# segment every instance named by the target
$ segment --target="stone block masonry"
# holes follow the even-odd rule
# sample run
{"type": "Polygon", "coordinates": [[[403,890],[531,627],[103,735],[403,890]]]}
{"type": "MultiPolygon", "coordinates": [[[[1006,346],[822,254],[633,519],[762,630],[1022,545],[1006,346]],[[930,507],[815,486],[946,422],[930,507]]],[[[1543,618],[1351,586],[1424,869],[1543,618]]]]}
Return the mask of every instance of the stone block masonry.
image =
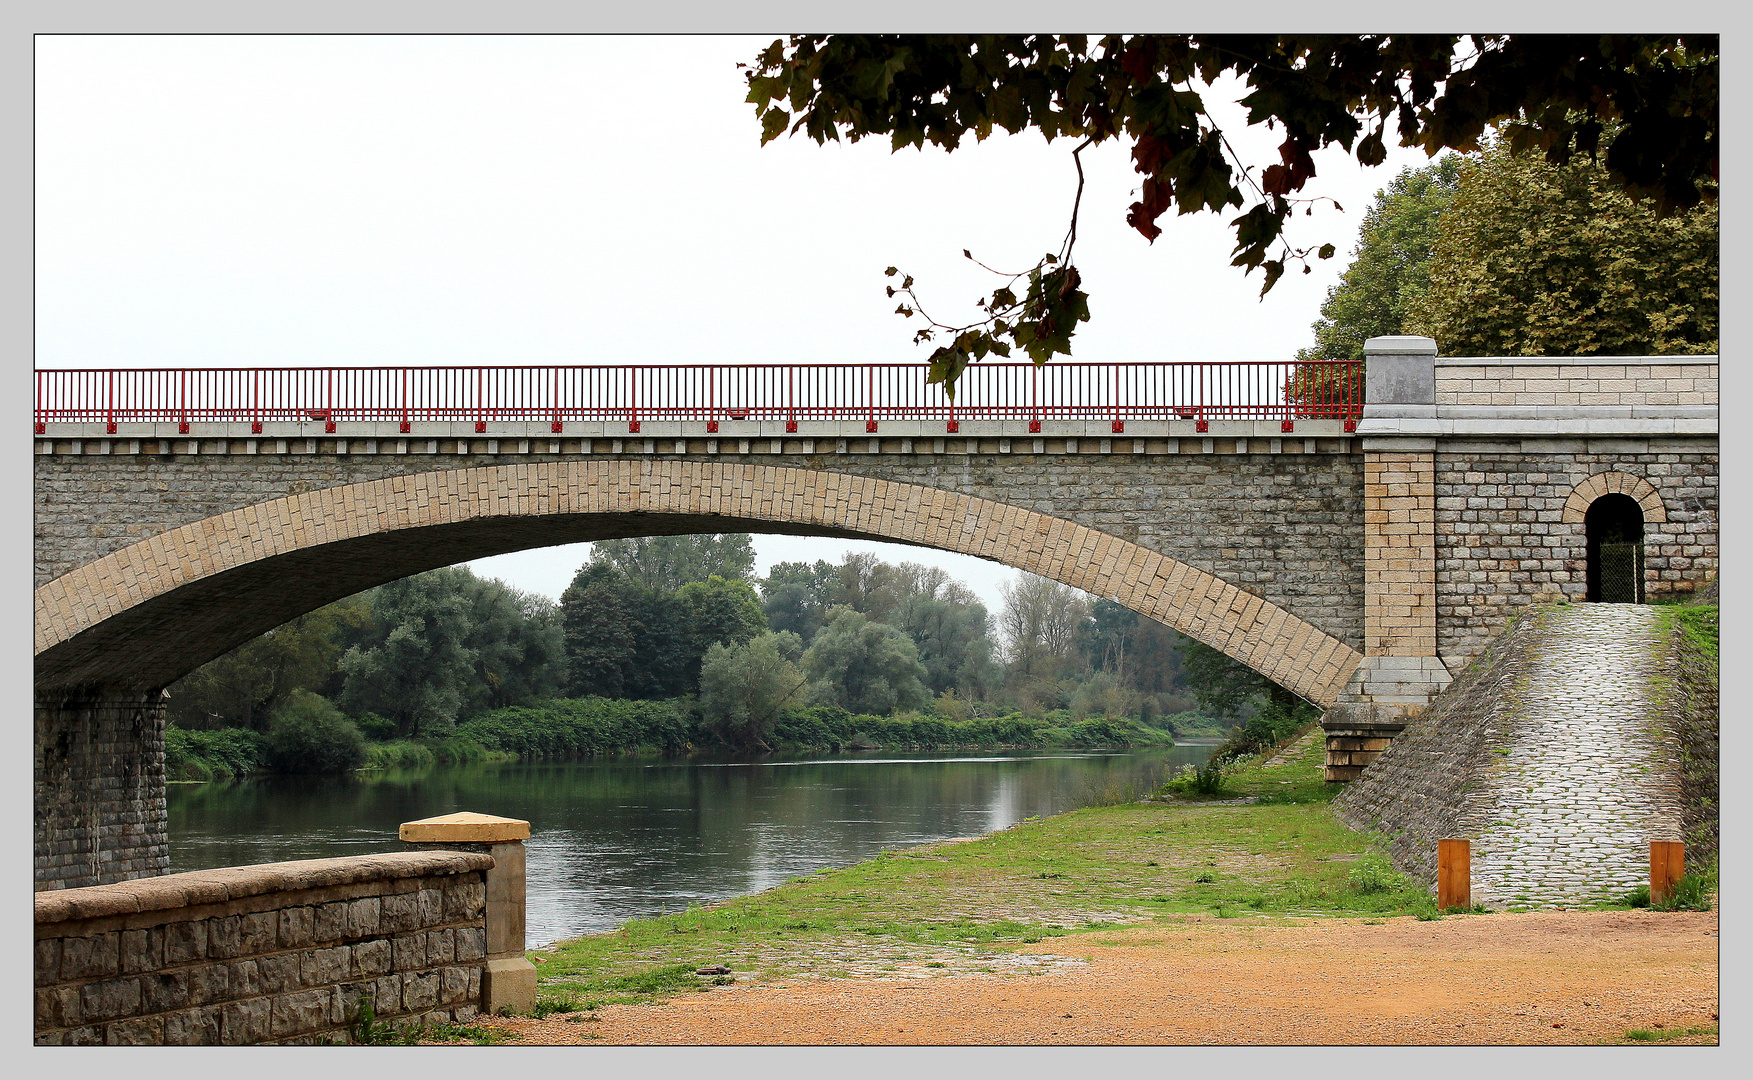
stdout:
{"type": "Polygon", "coordinates": [[[1572,505],[1609,486],[1596,478],[1609,474],[1644,506],[1645,593],[1652,600],[1695,590],[1714,578],[1720,566],[1718,453],[1714,441],[1647,439],[1446,443],[1436,456],[1436,581],[1439,651],[1451,670],[1459,670],[1505,623],[1533,603],[1551,599],[1585,600],[1587,541],[1583,520],[1572,505]]]}
{"type": "Polygon", "coordinates": [[[1365,653],[1373,657],[1421,657],[1435,655],[1437,631],[1434,562],[1434,456],[1426,450],[1366,452],[1364,467],[1364,519],[1366,527],[1364,591],[1366,596],[1365,653]]]}
{"type": "MultiPolygon", "coordinates": [[[[743,452],[731,440],[425,440],[398,453],[393,441],[309,439],[309,453],[242,452],[244,440],[113,440],[78,442],[46,439],[35,461],[36,584],[40,586],[114,552],[177,527],[278,498],[380,479],[449,470],[579,461],[667,466],[678,461],[771,467],[881,480],[997,502],[1086,526],[1188,564],[1291,612],[1354,649],[1362,647],[1362,464],[1352,440],[1341,438],[1148,440],[1057,440],[942,439],[932,440],[742,440],[743,452]]],[[[550,536],[547,544],[608,536],[550,536]]],[[[523,538],[507,527],[503,535],[521,548],[523,538]]],[[[786,492],[788,498],[810,498],[809,492],[786,492]]]]}
{"type": "Polygon", "coordinates": [[[467,1021],[479,1013],[486,952],[486,877],[494,862],[489,855],[456,851],[416,851],[201,871],[35,895],[35,1042],[56,1045],[300,1044],[348,1041],[360,998],[370,1000],[380,1021],[467,1021]]]}
{"type": "Polygon", "coordinates": [[[163,735],[164,698],[158,689],[131,692],[68,693],[39,696],[35,704],[34,737],[35,827],[38,835],[56,837],[35,850],[34,873],[38,890],[162,875],[168,864],[163,735]]]}
{"type": "Polygon", "coordinates": [[[1435,403],[1446,407],[1486,409],[1498,413],[1506,409],[1573,408],[1620,409],[1714,407],[1718,404],[1718,358],[1672,356],[1589,359],[1524,357],[1442,358],[1435,363],[1435,403]]]}

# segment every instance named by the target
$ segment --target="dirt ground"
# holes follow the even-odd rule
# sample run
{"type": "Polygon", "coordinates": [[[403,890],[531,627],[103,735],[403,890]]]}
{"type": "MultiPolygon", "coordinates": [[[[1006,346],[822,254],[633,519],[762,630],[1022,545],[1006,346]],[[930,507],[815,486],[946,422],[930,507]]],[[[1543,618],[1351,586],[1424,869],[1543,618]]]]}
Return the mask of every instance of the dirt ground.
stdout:
{"type": "MultiPolygon", "coordinates": [[[[987,973],[967,969],[747,982],[682,996],[663,1004],[605,1006],[592,1013],[478,1021],[518,1033],[511,1045],[574,1044],[694,1045],[1361,1044],[1591,1044],[1622,1041],[1627,1030],[1671,1031],[1716,1026],[1718,1003],[1718,914],[1638,911],[1451,916],[1435,921],[1188,919],[1178,924],[1128,928],[1045,941],[987,973]]],[[[1662,1041],[1715,1044],[1716,1035],[1693,1035],[1662,1041]]]]}

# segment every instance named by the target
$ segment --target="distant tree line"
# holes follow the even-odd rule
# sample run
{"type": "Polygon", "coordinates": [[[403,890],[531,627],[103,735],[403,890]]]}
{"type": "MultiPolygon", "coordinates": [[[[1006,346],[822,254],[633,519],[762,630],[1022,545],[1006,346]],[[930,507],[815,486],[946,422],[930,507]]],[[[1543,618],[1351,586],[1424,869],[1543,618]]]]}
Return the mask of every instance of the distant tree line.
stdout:
{"type": "Polygon", "coordinates": [[[851,552],[838,562],[779,562],[761,579],[746,533],[599,541],[557,604],[455,566],[401,579],[308,613],[207,664],[171,687],[170,718],[182,730],[246,729],[297,748],[299,733],[349,722],[370,740],[444,739],[463,723],[497,711],[569,700],[685,701],[703,733],[727,748],[761,751],[787,716],[824,707],[839,716],[905,716],[920,711],[957,725],[1009,715],[1064,721],[1123,718],[1150,725],[1197,711],[1217,729],[1265,710],[1296,712],[1294,695],[1161,624],[1048,579],[1022,574],[1002,587],[1004,605],[995,620],[972,591],[938,568],[851,552]]]}

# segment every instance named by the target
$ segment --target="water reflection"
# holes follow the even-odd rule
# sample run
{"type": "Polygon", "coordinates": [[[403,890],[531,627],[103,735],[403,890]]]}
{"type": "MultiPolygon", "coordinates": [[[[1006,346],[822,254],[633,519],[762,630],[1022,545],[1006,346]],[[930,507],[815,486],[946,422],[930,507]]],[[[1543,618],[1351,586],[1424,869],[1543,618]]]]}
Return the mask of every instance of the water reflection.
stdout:
{"type": "Polygon", "coordinates": [[[622,922],[758,891],[822,868],[849,865],[890,849],[998,830],[1030,816],[1052,814],[1090,801],[1094,792],[1149,784],[1171,766],[1204,760],[1209,745],[1123,754],[1051,752],[945,756],[892,754],[754,762],[692,759],[521,762],[406,770],[333,779],[265,777],[227,784],[171,785],[169,804],[172,871],[393,850],[399,823],[468,809],[530,820],[528,923],[530,945],[612,929],[622,922]]]}

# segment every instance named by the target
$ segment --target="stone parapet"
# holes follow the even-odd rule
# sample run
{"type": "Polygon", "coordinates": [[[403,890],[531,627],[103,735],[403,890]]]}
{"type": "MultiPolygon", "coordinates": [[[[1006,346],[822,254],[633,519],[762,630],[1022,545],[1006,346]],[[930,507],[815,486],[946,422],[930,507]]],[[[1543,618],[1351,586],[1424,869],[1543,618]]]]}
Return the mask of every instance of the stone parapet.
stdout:
{"type": "Polygon", "coordinates": [[[39,1045],[168,1045],[348,1042],[361,999],[369,1001],[380,1021],[464,1021],[478,1014],[486,952],[484,876],[494,865],[488,855],[468,852],[409,852],[209,870],[38,894],[35,901],[35,1040],[39,1045]]]}
{"type": "Polygon", "coordinates": [[[1719,369],[1717,356],[1669,356],[1661,357],[1563,358],[1538,357],[1440,358],[1434,364],[1435,401],[1438,406],[1511,407],[1676,407],[1717,406],[1719,369]]]}

